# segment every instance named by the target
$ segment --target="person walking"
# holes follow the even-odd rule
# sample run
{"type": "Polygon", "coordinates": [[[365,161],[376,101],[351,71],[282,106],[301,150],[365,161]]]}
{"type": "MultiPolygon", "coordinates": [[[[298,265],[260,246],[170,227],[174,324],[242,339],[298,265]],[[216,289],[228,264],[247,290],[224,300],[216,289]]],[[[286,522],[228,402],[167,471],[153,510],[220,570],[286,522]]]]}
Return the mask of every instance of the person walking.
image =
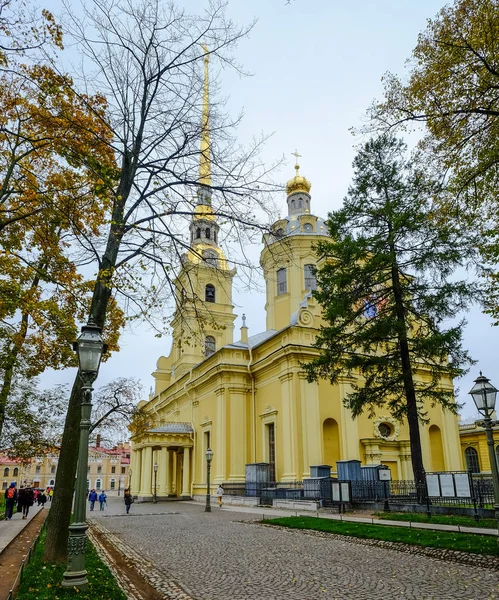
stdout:
{"type": "Polygon", "coordinates": [[[224,491],[222,485],[219,485],[219,486],[216,491],[216,495],[218,499],[218,503],[219,507],[222,507],[222,503],[224,491]]]}
{"type": "Polygon", "coordinates": [[[105,507],[107,497],[103,490],[98,498],[100,505],[100,511],[104,511],[104,507],[105,507]]]}
{"type": "Polygon", "coordinates": [[[33,490],[31,486],[22,487],[22,485],[19,491],[18,502],[18,510],[22,512],[23,516],[22,519],[26,520],[28,516],[30,507],[34,505],[34,494],[33,490]]]}
{"type": "Polygon", "coordinates": [[[43,509],[47,500],[47,497],[44,491],[43,491],[39,494],[38,498],[39,500],[39,505],[40,503],[43,509]]]}
{"type": "Polygon", "coordinates": [[[90,511],[93,511],[95,503],[98,497],[97,493],[96,493],[95,489],[92,489],[89,494],[88,499],[90,502],[90,511]]]}
{"type": "Polygon", "coordinates": [[[133,503],[133,498],[129,489],[125,489],[124,494],[124,501],[126,509],[126,514],[129,514],[131,504],[133,503]]]}
{"type": "Polygon", "coordinates": [[[15,482],[12,482],[5,492],[5,520],[10,520],[12,519],[14,507],[17,501],[18,494],[15,482]]]}
{"type": "Polygon", "coordinates": [[[53,495],[53,490],[54,492],[53,488],[50,488],[49,492],[48,497],[49,502],[51,502],[53,495]]]}

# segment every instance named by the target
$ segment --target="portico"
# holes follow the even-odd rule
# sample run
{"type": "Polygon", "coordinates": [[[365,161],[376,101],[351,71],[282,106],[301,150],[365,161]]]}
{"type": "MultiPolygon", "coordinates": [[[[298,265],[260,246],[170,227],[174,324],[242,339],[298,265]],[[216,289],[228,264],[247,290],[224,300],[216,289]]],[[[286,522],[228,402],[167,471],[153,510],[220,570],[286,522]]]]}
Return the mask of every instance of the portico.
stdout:
{"type": "Polygon", "coordinates": [[[153,501],[155,484],[157,500],[164,500],[170,497],[185,498],[191,498],[192,469],[191,460],[194,430],[190,423],[173,423],[168,423],[147,431],[133,447],[131,459],[132,463],[132,473],[131,488],[132,494],[139,501],[153,501]],[[154,475],[154,464],[158,465],[156,479],[154,475]]]}

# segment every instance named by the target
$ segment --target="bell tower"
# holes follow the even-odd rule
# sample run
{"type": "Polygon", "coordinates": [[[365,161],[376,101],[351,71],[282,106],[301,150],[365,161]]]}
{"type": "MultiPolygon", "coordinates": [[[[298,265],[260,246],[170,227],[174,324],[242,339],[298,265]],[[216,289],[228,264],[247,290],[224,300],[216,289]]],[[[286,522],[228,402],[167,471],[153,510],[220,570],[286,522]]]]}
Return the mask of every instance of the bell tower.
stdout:
{"type": "Polygon", "coordinates": [[[172,322],[173,332],[172,361],[174,376],[178,377],[213,354],[222,347],[233,342],[233,334],[235,315],[233,311],[232,296],[232,283],[236,270],[230,266],[219,244],[219,227],[212,205],[212,185],[209,108],[209,83],[208,76],[209,56],[208,49],[203,46],[205,52],[204,63],[204,76],[200,158],[197,201],[190,225],[190,246],[187,252],[182,258],[182,267],[175,281],[176,293],[176,309],[172,322]]]}
{"type": "Polygon", "coordinates": [[[298,155],[295,150],[295,176],[286,183],[288,215],[274,223],[271,228],[272,232],[264,235],[264,248],[260,257],[260,263],[263,269],[266,286],[266,329],[280,330],[290,325],[293,316],[299,309],[307,294],[315,289],[315,267],[317,259],[313,246],[319,236],[327,236],[327,229],[324,220],[311,214],[311,182],[299,173],[298,155]]]}

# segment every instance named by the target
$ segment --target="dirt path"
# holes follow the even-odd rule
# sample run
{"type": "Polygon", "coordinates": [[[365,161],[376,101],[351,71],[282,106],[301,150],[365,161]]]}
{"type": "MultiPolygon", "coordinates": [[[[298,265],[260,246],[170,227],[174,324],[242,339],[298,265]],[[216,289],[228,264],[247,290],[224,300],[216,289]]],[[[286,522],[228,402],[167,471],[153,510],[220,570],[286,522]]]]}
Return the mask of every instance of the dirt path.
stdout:
{"type": "Polygon", "coordinates": [[[0,600],[4,600],[8,598],[9,593],[13,586],[19,571],[22,561],[26,556],[30,547],[36,538],[49,511],[41,511],[33,517],[25,528],[21,532],[0,554],[0,600]]]}
{"type": "Polygon", "coordinates": [[[132,562],[121,554],[115,547],[106,540],[106,536],[95,528],[91,529],[91,537],[95,547],[111,570],[113,574],[126,594],[129,600],[163,600],[164,596],[151,586],[137,570],[132,562]]]}

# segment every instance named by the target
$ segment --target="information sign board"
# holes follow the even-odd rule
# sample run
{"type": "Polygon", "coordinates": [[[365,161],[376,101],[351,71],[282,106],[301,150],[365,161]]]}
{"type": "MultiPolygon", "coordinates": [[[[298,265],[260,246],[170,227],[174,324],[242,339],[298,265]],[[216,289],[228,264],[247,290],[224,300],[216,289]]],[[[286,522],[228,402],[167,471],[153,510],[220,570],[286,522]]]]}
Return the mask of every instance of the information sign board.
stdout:
{"type": "Polygon", "coordinates": [[[453,474],[449,473],[439,473],[441,492],[441,497],[454,497],[455,495],[453,474]]]}
{"type": "Polygon", "coordinates": [[[471,496],[470,482],[468,473],[454,473],[454,478],[456,493],[456,497],[470,498],[471,496]]]}
{"type": "Polygon", "coordinates": [[[428,495],[431,497],[439,497],[440,495],[439,476],[436,474],[427,474],[426,478],[428,491],[428,495]]]}

